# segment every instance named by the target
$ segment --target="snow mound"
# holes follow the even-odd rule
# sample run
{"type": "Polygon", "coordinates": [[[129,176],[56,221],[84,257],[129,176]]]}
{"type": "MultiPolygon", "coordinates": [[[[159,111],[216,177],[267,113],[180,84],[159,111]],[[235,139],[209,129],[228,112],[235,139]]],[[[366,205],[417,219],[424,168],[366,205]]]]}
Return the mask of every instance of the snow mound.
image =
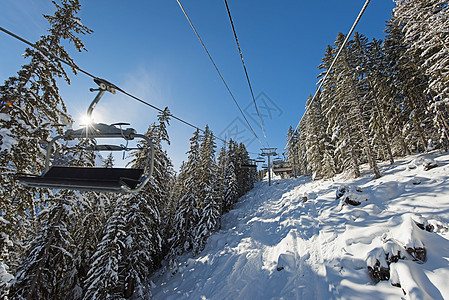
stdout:
{"type": "Polygon", "coordinates": [[[434,159],[428,156],[421,156],[415,159],[408,165],[409,169],[414,169],[418,167],[422,166],[425,171],[427,171],[436,167],[438,167],[438,165],[434,159]]]}

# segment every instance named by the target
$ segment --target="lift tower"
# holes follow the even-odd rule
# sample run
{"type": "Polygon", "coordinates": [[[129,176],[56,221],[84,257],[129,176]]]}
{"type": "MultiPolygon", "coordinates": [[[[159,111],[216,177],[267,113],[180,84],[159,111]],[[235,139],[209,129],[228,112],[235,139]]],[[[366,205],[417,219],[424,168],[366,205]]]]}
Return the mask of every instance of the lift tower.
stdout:
{"type": "Polygon", "coordinates": [[[270,161],[271,156],[275,156],[277,155],[276,150],[278,148],[269,147],[271,148],[261,148],[261,156],[267,156],[268,158],[268,170],[269,182],[269,186],[271,186],[271,159],[270,161]]]}

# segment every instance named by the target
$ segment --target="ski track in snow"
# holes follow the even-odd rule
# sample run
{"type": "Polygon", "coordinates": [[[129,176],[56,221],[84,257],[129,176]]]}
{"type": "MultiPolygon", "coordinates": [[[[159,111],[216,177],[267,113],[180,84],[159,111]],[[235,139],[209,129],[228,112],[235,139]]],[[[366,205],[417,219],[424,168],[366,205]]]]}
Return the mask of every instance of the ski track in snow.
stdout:
{"type": "Polygon", "coordinates": [[[388,235],[394,238],[405,214],[439,218],[447,223],[449,219],[449,187],[445,183],[449,178],[449,155],[437,156],[439,167],[426,172],[420,167],[411,170],[408,166],[414,157],[400,160],[393,165],[382,165],[383,177],[374,181],[369,170],[362,170],[362,177],[354,181],[343,174],[326,181],[311,181],[304,177],[295,179],[275,180],[273,186],[269,188],[267,182],[258,183],[255,188],[240,199],[233,210],[223,216],[221,230],[210,237],[205,249],[196,257],[186,254],[180,258],[179,268],[176,273],[159,271],[152,278],[154,299],[402,299],[449,299],[449,287],[444,283],[449,275],[449,237],[447,233],[436,234],[418,230],[428,252],[428,261],[422,264],[407,260],[398,262],[394,268],[407,295],[385,280],[375,285],[370,281],[365,260],[368,252],[383,245],[381,238],[388,235]],[[356,207],[341,206],[335,196],[336,188],[342,185],[360,186],[369,200],[356,207]],[[307,202],[303,203],[303,196],[307,196],[307,202]]]}

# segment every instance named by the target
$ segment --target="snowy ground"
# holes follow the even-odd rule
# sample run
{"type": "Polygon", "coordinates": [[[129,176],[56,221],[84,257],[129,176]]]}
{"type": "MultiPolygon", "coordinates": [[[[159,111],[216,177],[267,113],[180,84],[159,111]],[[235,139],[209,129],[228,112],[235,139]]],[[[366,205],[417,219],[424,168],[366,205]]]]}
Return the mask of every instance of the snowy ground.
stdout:
{"type": "Polygon", "coordinates": [[[449,233],[447,229],[449,221],[449,155],[436,153],[409,157],[398,161],[393,165],[382,165],[383,178],[375,180],[369,170],[363,170],[361,179],[353,180],[342,174],[332,180],[312,182],[307,178],[276,180],[270,188],[267,182],[260,183],[237,203],[235,209],[224,216],[222,230],[209,238],[206,248],[196,258],[186,254],[181,260],[176,274],[161,271],[152,277],[154,299],[402,299],[449,299],[449,233]],[[369,275],[367,266],[375,264],[376,260],[387,268],[386,255],[397,255],[399,250],[402,259],[390,265],[391,279],[374,284],[369,275]],[[362,202],[360,206],[342,205],[341,200],[346,196],[336,199],[337,189],[346,185],[347,195],[362,202]],[[425,261],[418,260],[405,251],[404,247],[423,248],[427,251],[425,261]],[[429,159],[437,163],[438,167],[425,171],[423,165],[429,159]],[[432,228],[432,232],[421,230],[416,222],[432,228]],[[400,283],[401,288],[391,285],[400,283]],[[304,195],[308,200],[303,203],[304,195]]]}

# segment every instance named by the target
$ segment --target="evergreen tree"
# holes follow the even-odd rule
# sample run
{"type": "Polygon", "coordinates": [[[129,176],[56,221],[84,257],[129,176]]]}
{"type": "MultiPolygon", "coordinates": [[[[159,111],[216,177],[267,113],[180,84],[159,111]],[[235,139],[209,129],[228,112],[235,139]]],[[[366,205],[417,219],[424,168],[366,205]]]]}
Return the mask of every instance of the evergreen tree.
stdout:
{"type": "MultiPolygon", "coordinates": [[[[322,88],[320,95],[320,101],[322,113],[326,121],[324,126],[326,126],[325,135],[325,147],[323,151],[323,172],[325,172],[325,177],[331,177],[335,174],[341,172],[343,167],[341,161],[342,160],[341,151],[338,151],[338,147],[342,130],[337,122],[333,125],[333,120],[337,119],[341,112],[339,108],[334,105],[334,96],[338,77],[334,69],[329,72],[328,78],[322,88]]],[[[321,63],[318,67],[319,69],[323,69],[323,71],[318,77],[324,76],[330,66],[335,54],[332,46],[328,45],[321,63]]]]}
{"type": "Polygon", "coordinates": [[[239,189],[236,164],[238,163],[237,158],[237,146],[236,142],[232,140],[229,140],[229,144],[227,152],[227,163],[224,182],[225,186],[225,190],[223,202],[224,202],[224,213],[232,209],[234,204],[237,200],[239,195],[239,189]]]}
{"type": "Polygon", "coordinates": [[[431,120],[426,112],[428,111],[428,105],[426,101],[425,89],[428,84],[428,78],[418,67],[421,63],[421,58],[407,50],[409,46],[406,45],[405,38],[401,25],[393,18],[387,25],[386,29],[387,35],[384,42],[383,49],[388,75],[385,82],[389,91],[383,95],[386,102],[387,114],[390,120],[390,132],[400,144],[396,147],[401,149],[401,154],[404,155],[416,151],[425,151],[427,148],[428,137],[426,132],[432,134],[430,126],[431,120]]]}
{"type": "Polygon", "coordinates": [[[146,135],[152,139],[153,151],[145,141],[139,142],[139,150],[133,152],[130,156],[132,158],[129,164],[134,168],[145,168],[154,150],[153,172],[148,184],[138,193],[123,196],[113,203],[115,211],[107,222],[102,240],[98,245],[96,252],[93,256],[92,263],[86,282],[86,299],[101,299],[109,297],[130,298],[149,298],[151,294],[147,281],[148,276],[158,267],[163,254],[163,246],[162,237],[165,233],[165,225],[162,221],[161,216],[169,197],[169,190],[173,175],[172,164],[162,146],[163,141],[170,143],[166,128],[169,123],[170,111],[166,108],[158,116],[158,122],[149,126],[146,135]],[[110,265],[113,258],[105,254],[106,251],[113,251],[116,256],[113,271],[110,265]],[[100,275],[108,284],[99,283],[96,279],[100,275]],[[116,237],[109,232],[127,232],[116,237]]]}
{"type": "Polygon", "coordinates": [[[296,177],[299,175],[299,155],[297,146],[298,140],[298,132],[293,130],[292,126],[290,126],[288,131],[287,134],[287,141],[291,141],[287,144],[287,163],[288,163],[292,166],[293,172],[293,176],[296,177]]]}
{"type": "Polygon", "coordinates": [[[112,154],[112,152],[109,154],[108,154],[107,158],[103,160],[103,167],[106,168],[113,168],[114,164],[114,158],[112,154]]]}
{"type": "Polygon", "coordinates": [[[92,264],[94,255],[97,251],[97,247],[103,236],[103,230],[114,211],[119,197],[115,194],[109,193],[98,193],[88,192],[82,194],[77,200],[76,205],[79,213],[72,228],[73,232],[72,234],[76,248],[73,255],[73,259],[75,266],[72,271],[72,280],[78,282],[76,291],[77,295],[80,286],[82,291],[81,295],[86,291],[86,280],[92,264]]]}
{"type": "MultiPolygon", "coordinates": [[[[307,162],[307,150],[305,141],[307,137],[306,136],[307,121],[305,120],[305,121],[300,123],[298,129],[298,141],[295,145],[296,147],[295,152],[298,153],[298,166],[299,174],[304,175],[311,175],[311,172],[307,162]]],[[[307,115],[306,114],[305,119],[307,119],[307,115]]]]}
{"type": "Polygon", "coordinates": [[[369,120],[368,116],[371,114],[372,104],[366,96],[367,92],[367,87],[362,79],[366,77],[366,64],[367,38],[356,31],[351,46],[351,52],[352,61],[349,61],[348,53],[344,52],[344,58],[348,60],[346,67],[357,70],[353,74],[351,84],[352,82],[352,94],[355,111],[357,125],[362,138],[362,143],[365,155],[370,167],[374,172],[376,178],[380,178],[381,176],[372,147],[372,141],[369,135],[369,120]]]}
{"type": "Polygon", "coordinates": [[[78,199],[72,192],[62,191],[60,194],[56,195],[54,200],[55,204],[44,210],[39,215],[39,220],[41,224],[40,233],[31,244],[23,262],[20,267],[10,291],[10,298],[43,299],[55,299],[63,297],[69,297],[73,299],[79,299],[81,296],[81,288],[77,279],[76,270],[76,263],[74,260],[74,255],[76,247],[74,243],[73,234],[70,230],[72,224],[76,223],[76,217],[77,213],[74,203],[78,199]]]}
{"type": "Polygon", "coordinates": [[[224,211],[224,201],[226,189],[226,182],[225,184],[226,175],[228,160],[226,147],[225,143],[221,148],[217,160],[217,177],[218,191],[220,202],[220,218],[224,211]]]}
{"type": "Polygon", "coordinates": [[[396,0],[396,7],[394,10],[394,15],[403,27],[402,28],[405,35],[405,41],[410,47],[408,51],[418,55],[422,58],[422,64],[419,66],[429,78],[429,83],[427,92],[431,97],[427,99],[430,103],[430,108],[434,116],[435,125],[439,128],[441,143],[447,148],[449,144],[449,127],[448,123],[449,113],[449,90],[448,86],[449,76],[449,64],[448,53],[449,37],[446,30],[449,26],[449,10],[447,1],[436,0],[422,1],[413,1],[409,0],[401,1],[396,0]]]}
{"type": "Polygon", "coordinates": [[[238,171],[239,177],[239,183],[241,192],[239,193],[239,197],[243,196],[245,194],[249,191],[254,187],[254,181],[252,181],[251,170],[251,169],[246,167],[246,168],[240,167],[243,165],[248,164],[250,163],[250,159],[249,154],[244,144],[240,142],[238,150],[239,156],[239,173],[238,171]]]}
{"type": "MultiPolygon", "coordinates": [[[[355,177],[360,177],[360,172],[359,168],[360,162],[360,133],[354,121],[357,116],[354,105],[355,97],[357,97],[353,80],[353,72],[348,65],[348,60],[344,57],[348,49],[343,49],[342,54],[343,58],[339,59],[335,65],[332,75],[327,82],[328,87],[322,91],[322,96],[326,104],[324,110],[329,122],[327,131],[331,136],[336,148],[336,155],[343,169],[351,170],[355,177]]],[[[335,42],[335,46],[334,51],[338,51],[345,38],[343,34],[339,33],[335,42]]]]}
{"type": "Polygon", "coordinates": [[[365,96],[372,102],[372,110],[370,119],[368,123],[371,137],[373,137],[373,144],[377,146],[381,155],[392,164],[394,163],[393,153],[391,148],[392,138],[388,133],[388,121],[385,116],[388,112],[388,101],[386,95],[390,93],[386,84],[387,69],[381,47],[382,47],[382,41],[373,39],[373,41],[368,45],[364,54],[364,69],[365,77],[361,80],[364,80],[368,90],[365,96]]]}
{"type": "MultiPolygon", "coordinates": [[[[128,196],[125,203],[126,211],[125,217],[126,223],[125,230],[127,234],[124,253],[124,259],[120,264],[124,272],[123,283],[124,288],[123,297],[128,298],[132,296],[139,298],[144,298],[150,295],[149,288],[146,283],[146,279],[157,267],[161,258],[162,246],[162,237],[164,234],[164,225],[161,218],[161,212],[168,201],[171,178],[173,174],[171,162],[166,153],[162,148],[162,141],[170,143],[166,127],[169,123],[170,112],[166,107],[163,112],[158,115],[158,123],[150,125],[146,135],[152,138],[154,149],[154,169],[150,181],[141,192],[128,196]]],[[[131,155],[135,158],[130,163],[135,168],[142,168],[147,162],[150,152],[149,146],[144,141],[139,150],[131,155]]]]}
{"type": "Polygon", "coordinates": [[[198,196],[199,212],[199,222],[196,226],[195,231],[195,237],[193,241],[193,247],[194,253],[197,253],[203,249],[207,239],[219,226],[220,212],[220,201],[217,186],[217,166],[215,160],[215,144],[213,135],[208,126],[206,126],[202,138],[199,150],[199,168],[197,172],[199,176],[199,192],[198,196]]]}
{"type": "Polygon", "coordinates": [[[176,268],[176,256],[184,252],[192,249],[195,232],[196,224],[198,224],[200,217],[199,205],[198,201],[200,192],[199,189],[199,178],[198,169],[199,161],[200,133],[197,129],[190,140],[190,149],[188,152],[188,159],[180,173],[178,180],[182,180],[182,187],[178,201],[177,209],[174,215],[172,228],[173,228],[171,240],[172,244],[169,257],[170,257],[170,264],[172,268],[176,268]]]}
{"type": "Polygon", "coordinates": [[[208,126],[206,126],[201,141],[199,148],[199,163],[197,166],[197,173],[199,177],[199,192],[198,197],[200,201],[199,205],[203,206],[201,201],[207,198],[212,194],[215,193],[214,185],[216,181],[216,173],[215,150],[216,146],[214,140],[213,134],[210,130],[208,126]]]}
{"type": "Polygon", "coordinates": [[[323,167],[322,166],[324,145],[322,145],[322,137],[325,129],[323,125],[323,117],[321,113],[321,107],[319,97],[316,97],[313,103],[311,102],[312,96],[310,95],[308,100],[306,104],[308,108],[306,120],[307,120],[307,126],[306,131],[307,131],[305,143],[306,143],[306,155],[307,163],[312,173],[312,179],[317,179],[323,177],[322,171],[323,167]]]}
{"type": "MultiPolygon", "coordinates": [[[[3,221],[0,230],[13,242],[12,251],[7,264],[12,266],[18,263],[24,247],[23,242],[26,237],[25,233],[30,231],[34,225],[35,213],[41,209],[47,193],[45,190],[39,190],[18,185],[13,175],[17,173],[29,173],[38,174],[42,172],[45,153],[43,148],[50,135],[50,124],[68,123],[70,119],[67,113],[57,85],[57,78],[61,78],[69,83],[69,77],[60,62],[38,50],[27,48],[24,56],[31,61],[24,65],[17,75],[9,78],[0,88],[0,102],[12,104],[8,105],[0,104],[0,195],[1,201],[0,208],[6,221],[15,226],[5,226],[3,221]]],[[[59,4],[55,2],[56,10],[53,15],[43,15],[50,24],[49,34],[43,36],[35,44],[46,51],[69,62],[75,64],[61,44],[68,43],[73,44],[76,50],[80,51],[84,50],[84,45],[78,35],[87,34],[92,31],[84,26],[76,15],[81,8],[78,0],[61,0],[59,4]]]]}
{"type": "Polygon", "coordinates": [[[102,237],[97,247],[97,250],[92,257],[92,264],[89,270],[85,284],[85,290],[84,299],[119,299],[123,297],[124,285],[123,277],[126,275],[121,267],[121,262],[125,260],[126,238],[126,233],[125,228],[126,226],[124,198],[120,198],[117,202],[115,207],[115,211],[107,221],[103,231],[102,237]]]}

